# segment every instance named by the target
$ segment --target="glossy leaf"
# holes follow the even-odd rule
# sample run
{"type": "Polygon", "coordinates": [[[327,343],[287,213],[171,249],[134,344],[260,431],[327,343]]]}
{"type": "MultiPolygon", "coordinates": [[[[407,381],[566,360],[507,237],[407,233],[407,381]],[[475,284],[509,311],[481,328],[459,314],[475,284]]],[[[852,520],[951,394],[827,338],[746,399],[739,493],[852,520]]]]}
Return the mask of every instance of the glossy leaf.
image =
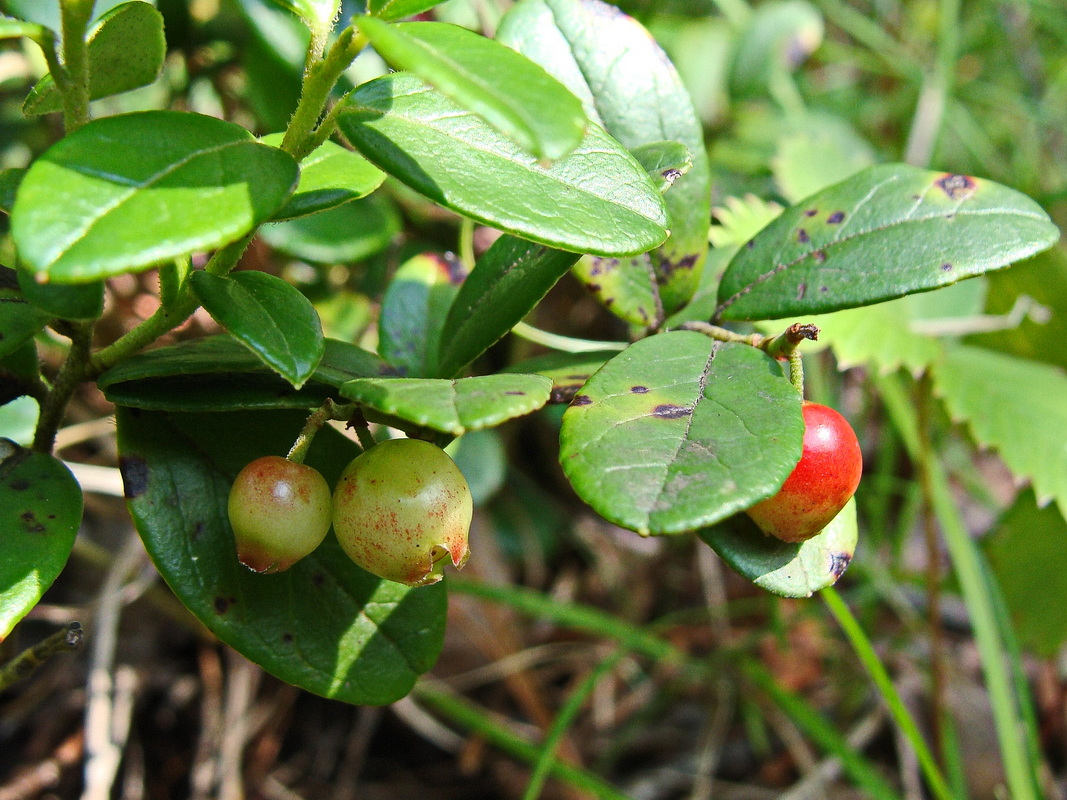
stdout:
{"type": "Polygon", "coordinates": [[[1032,492],[1024,490],[997,523],[994,529],[982,542],[984,549],[1013,621],[1015,630],[1022,643],[1043,657],[1053,658],[1067,639],[1067,605],[1049,600],[1053,597],[1060,597],[1067,593],[1067,553],[1061,544],[1067,537],[1067,521],[1055,507],[1039,508],[1032,492]]]}
{"type": "Polygon", "coordinates": [[[653,269],[645,261],[643,255],[635,258],[595,256],[586,256],[579,260],[573,270],[573,274],[598,300],[606,308],[621,319],[633,325],[644,327],[654,327],[665,313],[653,269]]]}
{"type": "Polygon", "coordinates": [[[719,317],[726,319],[771,319],[866,305],[915,292],[930,290],[1005,266],[1049,247],[1060,234],[1038,204],[1012,189],[980,179],[921,170],[906,165],[892,164],[870,168],[805,200],[784,212],[737,253],[719,286],[719,317]]]}
{"type": "Polygon", "coordinates": [[[288,154],[255,141],[251,134],[237,125],[197,114],[169,111],[153,111],[96,119],[55,144],[33,163],[22,182],[12,214],[12,234],[20,256],[34,271],[58,282],[85,282],[149,267],[197,251],[218,247],[235,240],[272,215],[288,197],[297,179],[297,165],[288,154]]]}
{"type": "Polygon", "coordinates": [[[328,210],[286,221],[264,225],[259,231],[263,240],[282,253],[313,263],[328,264],[357,262],[384,250],[400,231],[401,223],[399,215],[390,201],[378,194],[344,203],[328,210]]]}
{"type": "Polygon", "coordinates": [[[354,378],[379,376],[390,372],[390,367],[373,354],[345,342],[326,339],[325,353],[308,383],[299,391],[269,368],[248,348],[229,336],[214,336],[159,348],[135,355],[103,374],[97,382],[108,400],[118,405],[153,410],[184,411],[216,411],[282,409],[309,409],[317,407],[329,396],[337,397],[336,388],[354,378]]]}
{"type": "Polygon", "coordinates": [[[435,375],[441,333],[447,314],[467,273],[461,260],[451,256],[427,253],[408,260],[397,270],[382,299],[379,320],[379,350],[383,357],[404,375],[412,377],[426,377],[435,375]]]}
{"type": "Polygon", "coordinates": [[[550,379],[534,375],[497,374],[452,380],[440,379],[359,379],[346,383],[341,389],[342,395],[370,409],[424,428],[458,436],[470,431],[492,427],[512,418],[525,415],[545,405],[549,398],[551,383],[550,379]]]}
{"type": "MultiPolygon", "coordinates": [[[[101,17],[87,34],[90,78],[90,98],[94,100],[145,86],[155,81],[162,67],[166,52],[163,17],[151,4],[137,0],[115,7],[101,17]]],[[[29,116],[38,115],[62,110],[62,96],[53,78],[49,73],[35,85],[23,105],[23,113],[29,116]]]]}
{"type": "Polygon", "coordinates": [[[240,271],[227,276],[216,276],[203,271],[194,271],[189,278],[199,300],[212,317],[298,390],[311,375],[325,351],[321,323],[311,303],[295,288],[280,278],[259,271],[240,271]]]}
{"type": "Polygon", "coordinates": [[[400,19],[422,13],[440,4],[443,0],[367,0],[367,12],[379,18],[387,21],[400,19]]]}
{"type": "MultiPolygon", "coordinates": [[[[596,0],[523,0],[512,7],[498,26],[497,38],[543,66],[583,101],[587,115],[631,151],[654,142],[678,141],[688,149],[694,164],[664,196],[671,236],[661,248],[631,260],[623,268],[632,273],[627,282],[649,281],[648,291],[658,291],[666,314],[677,310],[692,296],[699,279],[706,251],[711,190],[710,175],[701,126],[688,93],[673,65],[646,29],[613,6],[596,0]]],[[[635,315],[617,295],[612,311],[632,322],[635,315]]],[[[644,305],[642,293],[636,293],[634,303],[644,305]]]]}
{"type": "Polygon", "coordinates": [[[21,264],[16,271],[19,287],[24,298],[35,307],[53,317],[70,320],[95,319],[103,313],[104,281],[77,284],[45,283],[38,282],[38,276],[21,264]]]}
{"type": "MultiPolygon", "coordinates": [[[[300,178],[296,189],[285,205],[274,214],[273,220],[285,220],[308,215],[333,208],[349,201],[364,197],[378,188],[384,180],[385,174],[360,155],[333,142],[326,141],[300,162],[300,178]]],[[[280,146],[284,135],[279,133],[262,137],[260,141],[275,147],[280,146]]]]}
{"type": "Polygon", "coordinates": [[[46,325],[50,318],[27,302],[18,287],[14,271],[0,266],[0,357],[7,355],[29,341],[46,325]]]}
{"type": "Polygon", "coordinates": [[[653,183],[661,193],[672,187],[676,180],[693,168],[693,160],[687,147],[680,142],[663,141],[649,143],[633,148],[631,152],[647,171],[653,183]]]}
{"type": "MultiPolygon", "coordinates": [[[[346,557],[331,534],[316,551],[285,572],[268,576],[253,573],[238,563],[226,508],[230,484],[242,466],[260,455],[284,454],[303,425],[305,414],[296,412],[263,412],[251,418],[248,414],[174,414],[120,409],[117,415],[121,465],[127,498],[135,524],[156,567],[180,600],[221,640],[281,679],[320,695],[357,704],[387,704],[407,694],[417,677],[432,665],[442,646],[446,603],[443,585],[414,590],[364,573],[346,557]]],[[[328,427],[316,437],[306,462],[320,470],[331,485],[359,449],[328,427]]]]}
{"type": "Polygon", "coordinates": [[[605,350],[579,353],[554,352],[509,365],[502,371],[541,375],[552,379],[551,403],[569,402],[596,371],[618,354],[619,350],[605,350]]]}
{"type": "Polygon", "coordinates": [[[474,114],[459,107],[414,76],[398,73],[370,81],[351,94],[337,120],[343,133],[369,159],[433,201],[485,223],[538,242],[568,250],[609,255],[638,253],[662,243],[668,231],[663,201],[640,164],[600,128],[592,124],[576,150],[547,168],[474,114]]]}
{"type": "Polygon", "coordinates": [[[82,495],[80,487],[68,468],[52,456],[23,449],[7,439],[0,439],[0,529],[4,532],[0,542],[0,641],[7,637],[16,623],[33,608],[64,567],[74,543],[82,516],[82,495]]]}
{"type": "Polygon", "coordinates": [[[935,392],[941,397],[953,419],[965,423],[978,444],[996,450],[1016,477],[1031,481],[1040,505],[1053,499],[1067,518],[1067,372],[1059,368],[970,346],[956,346],[948,349],[944,358],[931,369],[935,392]]]}
{"type": "Polygon", "coordinates": [[[853,557],[858,539],[855,500],[850,500],[838,515],[822,532],[802,543],[786,543],[765,534],[744,514],[736,515],[713,527],[699,531],[700,538],[711,547],[737,572],[765,590],[784,597],[808,597],[817,591],[832,585],[841,577],[853,557]]]}
{"type": "Polygon", "coordinates": [[[505,335],[533,309],[578,258],[575,254],[553,250],[509,236],[502,236],[484,253],[462,285],[450,309],[440,337],[441,349],[437,369],[437,376],[450,377],[459,373],[463,368],[505,335]]]}
{"type": "Polygon", "coordinates": [[[395,67],[417,75],[460,106],[477,114],[498,130],[541,159],[558,160],[574,150],[582,140],[587,123],[581,102],[559,82],[538,65],[505,46],[458,26],[437,22],[416,22],[388,24],[374,17],[362,17],[357,20],[358,26],[381,56],[395,67]]]}
{"type": "Polygon", "coordinates": [[[783,376],[779,363],[749,345],[716,342],[698,333],[679,331],[651,336],[632,345],[601,368],[572,401],[562,420],[560,461],[569,480],[581,498],[608,520],[646,535],[677,533],[711,525],[775,493],[800,459],[803,430],[798,393],[783,376]]]}

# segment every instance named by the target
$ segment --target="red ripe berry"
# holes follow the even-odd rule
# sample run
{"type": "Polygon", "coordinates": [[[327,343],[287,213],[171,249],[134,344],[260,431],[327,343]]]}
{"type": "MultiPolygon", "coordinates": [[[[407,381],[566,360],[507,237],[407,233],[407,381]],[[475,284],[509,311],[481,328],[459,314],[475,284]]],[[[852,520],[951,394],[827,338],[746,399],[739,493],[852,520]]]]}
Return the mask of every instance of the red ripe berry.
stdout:
{"type": "Polygon", "coordinates": [[[832,521],[856,491],[862,472],[862,455],[856,435],[844,417],[829,407],[804,401],[802,411],[805,428],[801,458],[777,494],[752,506],[746,512],[759,528],[768,534],[787,542],[802,542],[816,535],[832,521]]]}

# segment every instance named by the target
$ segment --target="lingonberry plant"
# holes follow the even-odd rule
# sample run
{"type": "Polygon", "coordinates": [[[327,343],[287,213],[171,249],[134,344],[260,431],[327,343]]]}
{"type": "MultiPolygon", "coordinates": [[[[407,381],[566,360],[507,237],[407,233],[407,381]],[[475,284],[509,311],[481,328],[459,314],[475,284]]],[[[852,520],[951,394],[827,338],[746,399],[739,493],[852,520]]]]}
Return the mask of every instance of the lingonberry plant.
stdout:
{"type": "MultiPolygon", "coordinates": [[[[90,101],[152,82],[165,59],[163,16],[146,2],[122,2],[94,20],[92,0],[62,0],[60,20],[0,17],[0,36],[36,42],[50,69],[25,101],[25,114],[61,113],[63,134],[27,166],[0,174],[0,208],[11,217],[9,244],[0,254],[3,400],[31,396],[41,409],[30,448],[5,443],[0,474],[0,636],[5,636],[62,570],[79,524],[82,493],[70,472],[51,452],[70,399],[81,384],[93,381],[115,406],[128,507],[149,554],[178,598],[219,638],[283,679],[323,695],[355,703],[388,703],[406,694],[437,657],[443,638],[446,582],[421,587],[442,546],[453,563],[463,562],[469,505],[464,484],[436,447],[556,404],[567,404],[559,429],[559,462],[578,496],[606,519],[645,536],[697,534],[744,576],[779,595],[805,596],[838,580],[858,540],[854,502],[779,541],[760,532],[742,512],[782,505],[807,462],[798,347],[815,329],[786,322],[926,292],[1000,268],[1051,246],[1059,233],[1039,205],[1013,189],[979,178],[886,162],[821,184],[778,215],[707,252],[712,186],[701,125],[675,69],[640,23],[598,0],[520,0],[502,17],[493,40],[449,23],[397,20],[431,11],[437,0],[376,0],[338,25],[339,0],[289,0],[285,22],[308,42],[298,100],[261,139],[235,121],[166,108],[90,118],[90,101]],[[255,575],[239,563],[233,548],[263,534],[259,509],[226,503],[244,467],[299,441],[307,462],[336,492],[333,535],[282,574],[255,575]],[[375,292],[376,336],[357,338],[324,309],[364,312],[329,277],[328,265],[364,262],[387,247],[400,227],[399,203],[417,218],[431,203],[441,219],[461,218],[456,256],[413,255],[375,292]],[[568,272],[631,332],[628,340],[596,347],[530,330],[522,321],[568,272]],[[417,536],[431,550],[417,573],[375,564],[369,554],[398,540],[377,538],[412,484],[437,472],[449,499],[418,514],[456,511],[443,538],[432,523],[417,536]],[[97,328],[109,280],[157,269],[159,309],[120,336],[97,328]],[[515,329],[559,347],[554,355],[504,365],[492,347],[515,329]],[[394,428],[412,441],[380,444],[365,452],[326,419],[394,428]],[[264,252],[323,267],[307,294],[264,267],[264,252]],[[225,333],[152,347],[202,307],[225,333]],[[352,62],[369,46],[395,70],[352,86],[352,62]],[[47,336],[67,342],[61,368],[42,375],[35,341],[47,336]],[[475,223],[501,233],[486,249],[473,247],[475,223]]],[[[324,521],[317,510],[300,539],[313,544],[324,521]]],[[[858,459],[850,441],[848,492],[853,489],[858,459]]],[[[398,520],[402,538],[420,526],[398,520]]]]}

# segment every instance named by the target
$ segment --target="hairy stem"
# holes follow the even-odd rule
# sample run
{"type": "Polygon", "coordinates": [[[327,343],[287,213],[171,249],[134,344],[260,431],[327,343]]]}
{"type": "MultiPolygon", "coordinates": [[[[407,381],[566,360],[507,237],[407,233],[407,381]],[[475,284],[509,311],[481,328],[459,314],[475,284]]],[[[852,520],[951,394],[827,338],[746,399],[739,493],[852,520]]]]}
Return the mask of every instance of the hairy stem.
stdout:
{"type": "Polygon", "coordinates": [[[64,77],[62,83],[57,79],[63,100],[64,126],[68,135],[89,122],[90,76],[88,49],[85,34],[94,6],[94,0],[63,0],[61,4],[62,18],[64,77]]]}
{"type": "Polygon", "coordinates": [[[288,460],[302,464],[315,437],[323,425],[330,420],[350,420],[358,411],[358,405],[353,403],[340,405],[328,398],[321,407],[312,412],[287,455],[288,460]]]}
{"type": "Polygon", "coordinates": [[[94,322],[74,323],[71,332],[71,346],[49,393],[41,404],[40,413],[33,443],[33,449],[38,452],[51,453],[55,442],[55,437],[69,401],[80,383],[84,380],[87,366],[90,356],[94,322]]]}

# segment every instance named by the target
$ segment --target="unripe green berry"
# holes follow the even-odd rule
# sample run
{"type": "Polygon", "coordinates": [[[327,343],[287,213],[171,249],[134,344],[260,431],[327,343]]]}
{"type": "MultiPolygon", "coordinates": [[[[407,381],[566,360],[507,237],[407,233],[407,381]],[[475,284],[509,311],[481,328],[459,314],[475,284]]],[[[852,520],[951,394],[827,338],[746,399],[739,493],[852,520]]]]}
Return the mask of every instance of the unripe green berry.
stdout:
{"type": "Polygon", "coordinates": [[[268,573],[284,571],[317,548],[328,532],[331,522],[331,496],[328,484],[322,475],[312,467],[277,456],[265,456],[252,461],[241,470],[231,488],[228,503],[228,512],[240,562],[255,572],[268,573]]]}
{"type": "Polygon", "coordinates": [[[411,586],[420,586],[440,581],[446,560],[461,568],[469,556],[468,535],[474,509],[470,491],[460,470],[446,453],[434,445],[421,440],[397,439],[375,445],[350,463],[336,485],[333,498],[334,530],[343,549],[357,565],[377,576],[411,586]]]}

